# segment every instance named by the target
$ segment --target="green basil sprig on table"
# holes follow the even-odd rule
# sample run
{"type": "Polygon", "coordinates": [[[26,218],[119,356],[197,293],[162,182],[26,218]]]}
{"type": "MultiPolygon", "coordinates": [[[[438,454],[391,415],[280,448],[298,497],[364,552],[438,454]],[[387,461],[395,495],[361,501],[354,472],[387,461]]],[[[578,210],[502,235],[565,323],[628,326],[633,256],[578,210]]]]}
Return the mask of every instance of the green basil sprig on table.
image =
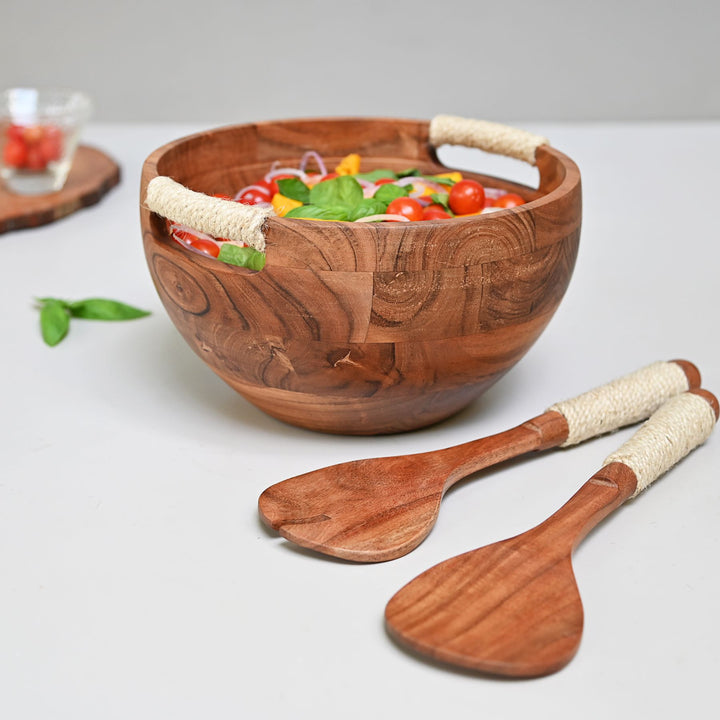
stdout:
{"type": "Polygon", "coordinates": [[[142,310],[118,301],[101,298],[92,298],[76,301],[67,301],[56,298],[46,297],[37,300],[40,313],[40,324],[42,337],[47,345],[54,346],[60,343],[68,333],[71,318],[87,319],[105,321],[115,321],[135,319],[150,315],[149,311],[142,310]]]}

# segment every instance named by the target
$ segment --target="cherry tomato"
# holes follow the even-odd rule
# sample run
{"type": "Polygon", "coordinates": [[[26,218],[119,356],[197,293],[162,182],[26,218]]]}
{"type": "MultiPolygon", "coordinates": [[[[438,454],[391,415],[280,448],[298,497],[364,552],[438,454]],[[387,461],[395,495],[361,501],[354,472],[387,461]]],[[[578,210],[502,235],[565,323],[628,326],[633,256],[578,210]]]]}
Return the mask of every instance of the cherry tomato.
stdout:
{"type": "Polygon", "coordinates": [[[494,200],[491,207],[508,208],[516,207],[525,203],[525,200],[520,196],[514,193],[507,193],[494,200]]]}
{"type": "Polygon", "coordinates": [[[271,197],[270,193],[263,190],[253,188],[246,191],[238,198],[238,202],[248,205],[255,205],[259,203],[267,203],[271,201],[271,197]]]}
{"type": "Polygon", "coordinates": [[[215,242],[197,236],[185,230],[175,230],[173,236],[179,244],[193,249],[211,257],[217,258],[220,250],[219,246],[215,242]]]}
{"type": "Polygon", "coordinates": [[[423,209],[420,203],[415,199],[408,197],[400,197],[393,200],[389,204],[386,213],[401,215],[412,221],[418,221],[423,219],[423,209]]]}
{"type": "Polygon", "coordinates": [[[23,127],[23,138],[25,142],[31,145],[40,142],[44,136],[45,132],[43,126],[37,125],[23,127]]]}
{"type": "Polygon", "coordinates": [[[13,124],[8,127],[7,134],[8,139],[13,140],[24,141],[24,130],[23,126],[13,124]]]}
{"type": "Polygon", "coordinates": [[[274,194],[272,186],[272,183],[267,181],[263,179],[261,179],[253,183],[258,186],[266,189],[270,195],[274,194]]]}
{"type": "Polygon", "coordinates": [[[27,146],[27,157],[25,165],[27,169],[39,171],[40,170],[44,170],[47,164],[39,145],[36,144],[27,146]]]}
{"type": "Polygon", "coordinates": [[[396,182],[394,179],[390,178],[380,178],[374,182],[375,185],[380,185],[392,183],[396,182]]]}
{"type": "Polygon", "coordinates": [[[433,204],[424,208],[422,218],[423,220],[440,219],[447,219],[452,216],[444,209],[442,205],[438,204],[433,204]]]}
{"type": "Polygon", "coordinates": [[[20,168],[24,167],[27,159],[27,148],[23,141],[15,139],[10,139],[5,146],[3,152],[3,163],[9,167],[20,168]]]}
{"type": "Polygon", "coordinates": [[[38,149],[45,163],[57,161],[62,157],[62,146],[59,140],[51,136],[45,136],[38,144],[38,149]]]}
{"type": "Polygon", "coordinates": [[[453,185],[450,191],[448,199],[448,204],[450,208],[455,214],[462,215],[476,213],[483,209],[485,195],[483,186],[476,181],[467,179],[458,182],[453,185]]]}

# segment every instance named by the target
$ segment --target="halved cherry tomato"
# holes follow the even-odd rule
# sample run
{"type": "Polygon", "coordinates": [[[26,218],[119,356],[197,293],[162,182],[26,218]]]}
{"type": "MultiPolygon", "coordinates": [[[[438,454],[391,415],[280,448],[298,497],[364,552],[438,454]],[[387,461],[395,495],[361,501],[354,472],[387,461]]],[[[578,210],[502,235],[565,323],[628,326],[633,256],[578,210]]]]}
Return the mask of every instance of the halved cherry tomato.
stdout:
{"type": "Polygon", "coordinates": [[[270,193],[263,190],[251,188],[245,191],[237,200],[242,204],[251,205],[255,205],[259,203],[269,203],[273,197],[270,193]]]}
{"type": "Polygon", "coordinates": [[[380,178],[374,182],[375,185],[380,185],[392,183],[396,182],[396,180],[392,178],[380,178]]]}
{"type": "Polygon", "coordinates": [[[395,214],[405,216],[411,221],[417,221],[423,219],[423,209],[420,203],[413,198],[407,197],[400,197],[391,201],[388,206],[386,212],[389,214],[395,214]]]}
{"type": "Polygon", "coordinates": [[[507,193],[494,200],[491,207],[506,208],[510,208],[525,204],[525,200],[517,194],[513,193],[507,193]]]}
{"type": "Polygon", "coordinates": [[[449,193],[448,202],[449,207],[455,214],[462,215],[475,213],[483,209],[485,196],[484,188],[481,184],[473,180],[466,179],[458,182],[453,185],[449,193]]]}
{"type": "Polygon", "coordinates": [[[197,236],[185,230],[175,230],[172,235],[178,243],[184,246],[189,247],[199,252],[214,258],[218,257],[220,249],[217,243],[197,236]]]}
{"type": "Polygon", "coordinates": [[[422,220],[441,219],[447,219],[452,217],[440,204],[432,204],[424,208],[422,216],[422,220]]]}

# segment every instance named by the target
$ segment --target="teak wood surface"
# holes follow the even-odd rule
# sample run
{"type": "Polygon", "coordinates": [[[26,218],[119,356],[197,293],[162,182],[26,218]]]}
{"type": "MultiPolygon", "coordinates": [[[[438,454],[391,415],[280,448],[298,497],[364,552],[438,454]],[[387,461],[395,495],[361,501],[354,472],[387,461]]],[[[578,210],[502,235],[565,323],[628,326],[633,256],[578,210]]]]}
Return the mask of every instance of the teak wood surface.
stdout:
{"type": "Polygon", "coordinates": [[[325,432],[367,434],[406,431],[442,420],[468,405],[501,377],[526,353],[555,313],[570,280],[578,251],[581,211],[580,174],[573,161],[546,145],[536,151],[541,183],[537,189],[473,173],[463,173],[486,184],[517,192],[529,201],[523,206],[482,216],[407,224],[320,222],[272,217],[266,222],[267,262],[264,271],[254,273],[194,254],[169,239],[163,220],[142,206],[148,181],[161,174],[192,189],[206,194],[231,193],[265,175],[273,161],[295,162],[309,148],[321,153],[330,167],[351,151],[362,155],[363,170],[386,166],[398,170],[414,167],[430,173],[445,171],[428,140],[427,121],[348,119],[271,122],[222,128],[175,141],[154,152],[145,163],[141,180],[141,218],[146,256],[153,281],[169,315],[190,346],[228,384],[267,413],[286,422],[325,432]]]}
{"type": "Polygon", "coordinates": [[[0,182],[0,233],[48,224],[79,210],[97,203],[120,181],[120,169],[116,162],[100,150],[87,146],[79,146],[77,150],[66,183],[60,191],[41,195],[23,195],[9,193],[0,182]]]}

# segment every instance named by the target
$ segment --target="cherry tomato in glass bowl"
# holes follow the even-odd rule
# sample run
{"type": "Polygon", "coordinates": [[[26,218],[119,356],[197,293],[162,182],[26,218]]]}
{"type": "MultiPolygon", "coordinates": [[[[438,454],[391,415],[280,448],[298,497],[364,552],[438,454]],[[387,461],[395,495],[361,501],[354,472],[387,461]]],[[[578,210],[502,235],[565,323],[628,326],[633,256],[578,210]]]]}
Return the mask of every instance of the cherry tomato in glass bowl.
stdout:
{"type": "Polygon", "coordinates": [[[14,139],[10,139],[5,146],[3,152],[3,161],[6,166],[17,168],[22,168],[25,164],[27,160],[27,148],[24,142],[14,139]]]}
{"type": "Polygon", "coordinates": [[[411,221],[418,221],[423,219],[423,206],[416,200],[409,197],[400,197],[391,201],[388,206],[386,212],[389,214],[401,215],[408,218],[411,221]]]}
{"type": "Polygon", "coordinates": [[[491,207],[502,208],[510,208],[525,204],[525,200],[520,195],[513,193],[507,193],[494,200],[491,207]]]}
{"type": "Polygon", "coordinates": [[[462,215],[476,213],[482,210],[484,206],[485,194],[483,186],[475,180],[465,179],[454,184],[449,192],[448,205],[453,212],[458,215],[462,215]]]}
{"type": "Polygon", "coordinates": [[[423,220],[440,219],[448,219],[452,216],[439,204],[433,204],[424,208],[422,218],[423,220]]]}

